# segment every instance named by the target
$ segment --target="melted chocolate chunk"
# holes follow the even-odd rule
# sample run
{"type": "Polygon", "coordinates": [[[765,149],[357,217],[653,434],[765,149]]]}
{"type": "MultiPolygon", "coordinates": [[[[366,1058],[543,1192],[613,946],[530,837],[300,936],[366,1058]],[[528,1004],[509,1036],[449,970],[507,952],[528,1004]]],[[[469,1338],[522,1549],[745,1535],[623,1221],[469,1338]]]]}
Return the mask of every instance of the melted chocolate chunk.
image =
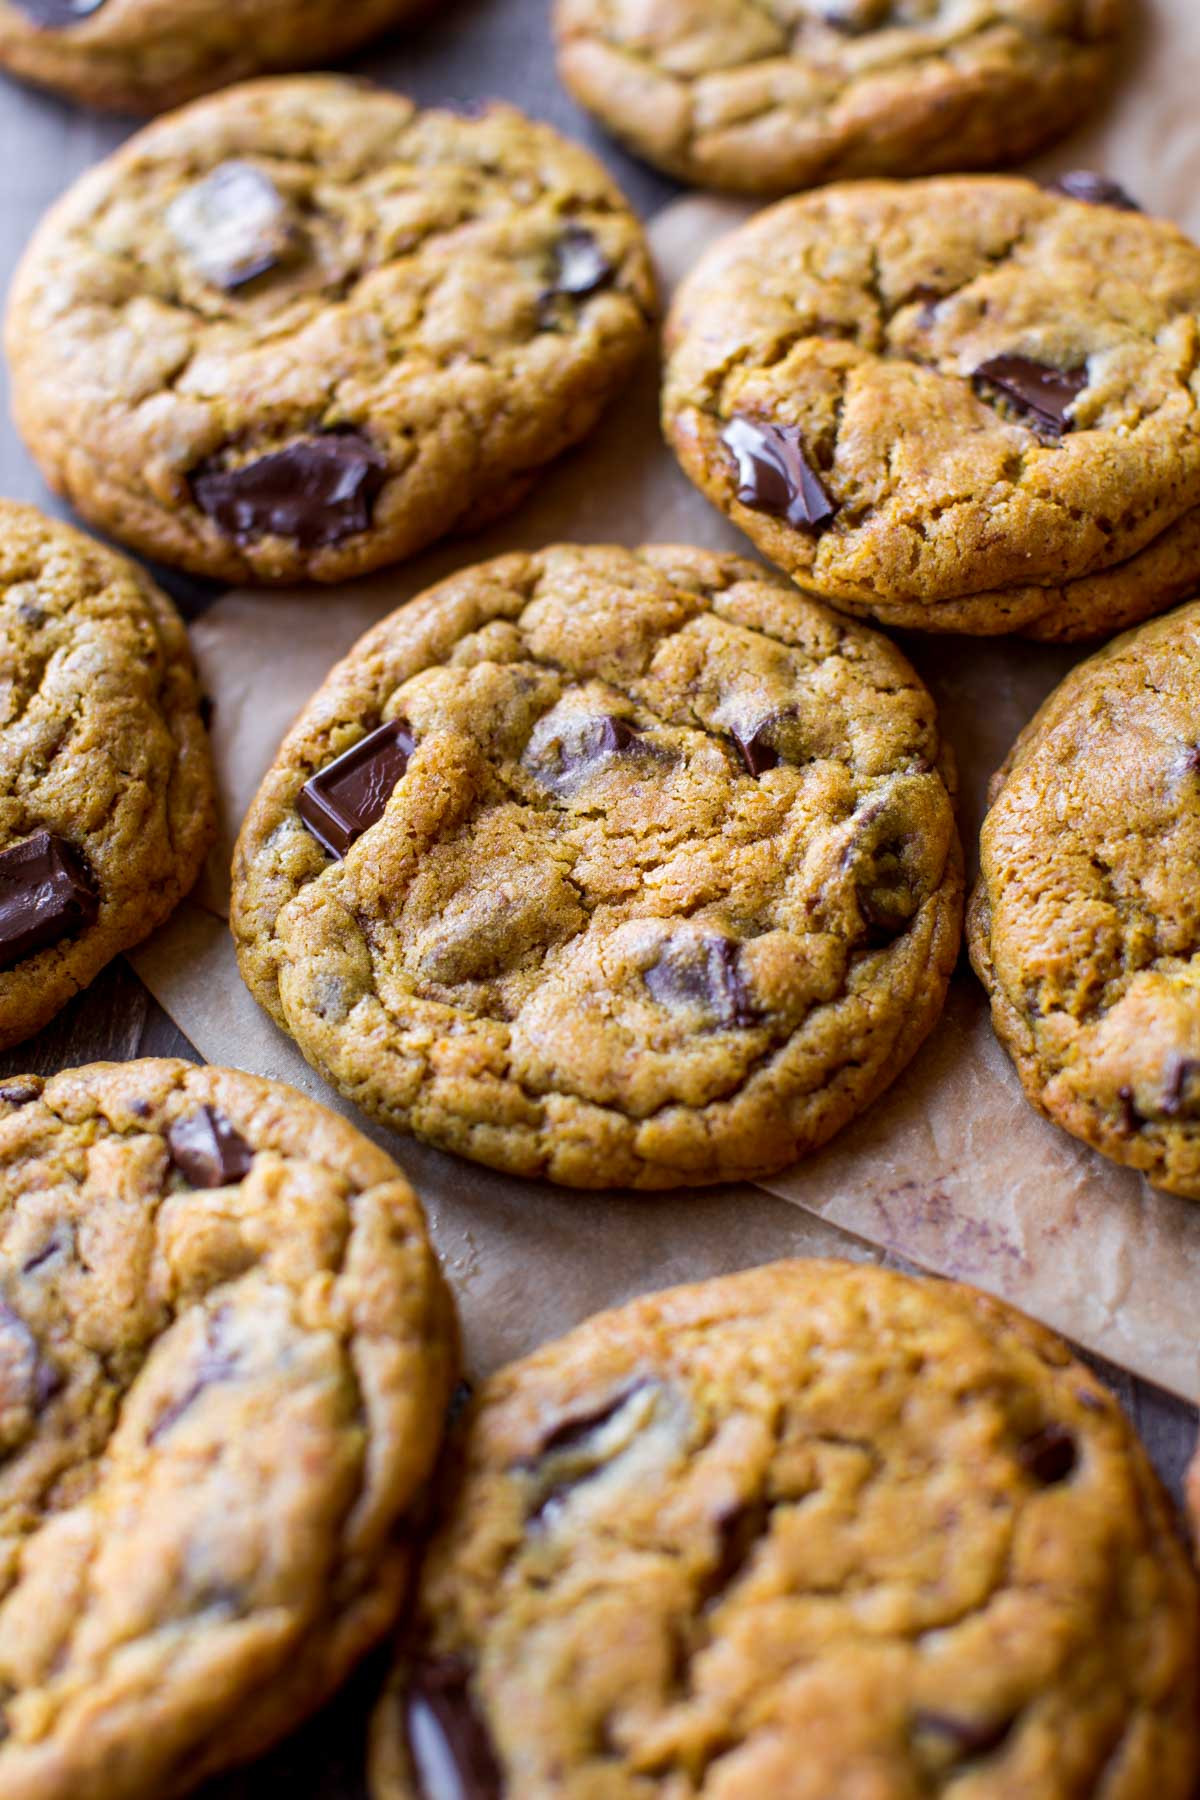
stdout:
{"type": "Polygon", "coordinates": [[[205,1344],[192,1379],[182,1393],[165,1407],[147,1433],[147,1444],[154,1444],[184,1415],[207,1388],[231,1379],[239,1372],[238,1356],[226,1348],[223,1342],[224,1312],[219,1311],[206,1321],[205,1344]]]}
{"type": "Polygon", "coordinates": [[[722,1028],[743,1028],[757,1022],[758,1014],[740,973],[740,945],[729,938],[715,935],[698,941],[690,940],[682,947],[669,944],[657,962],[644,971],[643,980],[654,999],[668,1008],[699,1006],[722,1028]]]}
{"type": "Polygon", "coordinates": [[[1115,181],[1094,171],[1076,170],[1065,173],[1046,184],[1047,191],[1088,204],[1106,206],[1126,211],[1141,212],[1143,208],[1115,181]]]}
{"type": "Polygon", "coordinates": [[[548,1434],[541,1444],[539,1457],[577,1447],[600,1430],[637,1394],[650,1385],[647,1381],[639,1381],[624,1389],[596,1410],[563,1421],[548,1434]]]}
{"type": "Polygon", "coordinates": [[[1018,1460],[1022,1468],[1037,1481],[1045,1486],[1055,1485],[1064,1481],[1074,1472],[1078,1458],[1077,1447],[1073,1436],[1062,1426],[1050,1425],[1021,1445],[1018,1451],[1018,1460]]]}
{"type": "Polygon", "coordinates": [[[1072,428],[1068,413],[1074,401],[1089,383],[1086,364],[1064,372],[1021,355],[1007,354],[988,360],[975,370],[974,378],[977,385],[995,389],[1034,424],[1053,435],[1062,436],[1072,428]]]}
{"type": "Polygon", "coordinates": [[[468,1665],[459,1658],[432,1658],[416,1662],[410,1671],[404,1705],[404,1724],[419,1800],[502,1800],[503,1778],[485,1722],[472,1701],[468,1665]]]}
{"type": "Polygon", "coordinates": [[[374,731],[310,779],[301,790],[296,809],[309,831],[335,858],[342,859],[357,839],[382,817],[393,790],[405,772],[416,743],[405,723],[394,719],[374,731]]]}
{"type": "Polygon", "coordinates": [[[759,1498],[735,1506],[717,1519],[718,1554],[713,1569],[702,1583],[702,1599],[705,1604],[712,1605],[738,1580],[768,1530],[771,1508],[766,1500],[759,1498]]]}
{"type": "Polygon", "coordinates": [[[291,208],[265,173],[252,164],[232,159],[219,165],[208,177],[182,191],[167,209],[166,224],[196,270],[209,282],[231,293],[297,258],[304,242],[291,208]]]}
{"type": "Polygon", "coordinates": [[[956,1759],[977,1758],[989,1754],[999,1748],[1011,1734],[1015,1721],[1012,1717],[994,1721],[968,1720],[956,1715],[924,1710],[916,1713],[913,1720],[914,1732],[943,1740],[952,1751],[956,1759]]]}
{"type": "Polygon", "coordinates": [[[1180,1055],[1173,1059],[1159,1107],[1162,1116],[1169,1119],[1181,1116],[1194,1117],[1200,1097],[1196,1078],[1200,1076],[1200,1060],[1180,1055]]]}
{"type": "Polygon", "coordinates": [[[890,9],[890,0],[827,0],[821,11],[824,22],[844,35],[853,36],[864,35],[881,27],[887,20],[890,9]]]}
{"type": "Polygon", "coordinates": [[[597,765],[611,756],[626,753],[649,755],[660,754],[642,740],[640,729],[629,721],[612,715],[576,717],[563,721],[561,728],[543,740],[540,748],[531,748],[531,765],[540,780],[553,789],[568,792],[597,765]]]}
{"type": "Polygon", "coordinates": [[[79,854],[67,842],[47,831],[41,831],[0,854],[0,969],[11,968],[25,958],[93,924],[98,916],[99,900],[95,885],[79,854]]]}
{"type": "Polygon", "coordinates": [[[591,232],[580,225],[567,225],[556,247],[554,279],[547,294],[581,298],[586,297],[611,283],[615,270],[591,232]]]}
{"type": "Polygon", "coordinates": [[[732,734],[748,772],[755,777],[778,766],[781,760],[779,753],[770,742],[767,735],[773,728],[776,722],[773,717],[762,721],[747,733],[735,729],[732,734]]]}
{"type": "Polygon", "coordinates": [[[304,550],[334,545],[363,532],[371,526],[374,503],[387,478],[387,462],[365,435],[351,429],[331,431],[303,439],[239,467],[227,467],[212,459],[193,471],[189,480],[194,503],[226,533],[244,545],[269,534],[287,538],[304,550]]]}
{"type": "Polygon", "coordinates": [[[39,1098],[42,1090],[40,1082],[32,1081],[10,1081],[0,1086],[0,1101],[14,1107],[21,1107],[30,1103],[39,1098]]]}
{"type": "Polygon", "coordinates": [[[1122,1127],[1126,1135],[1134,1135],[1145,1122],[1136,1107],[1133,1089],[1128,1085],[1118,1088],[1117,1097],[1121,1107],[1121,1117],[1122,1127]]]}
{"type": "MultiPolygon", "coordinates": [[[[65,1379],[60,1370],[43,1355],[34,1333],[16,1311],[0,1301],[0,1417],[13,1406],[26,1414],[36,1415],[65,1386],[65,1379]]],[[[4,1440],[0,1433],[0,1451],[4,1440]]],[[[18,1428],[18,1439],[24,1433],[18,1428]]]]}
{"type": "Polygon", "coordinates": [[[781,426],[734,417],[725,428],[720,439],[736,459],[738,474],[737,498],[743,505],[781,517],[796,529],[821,529],[839,510],[805,456],[801,431],[794,426],[781,426]]]}
{"type": "Polygon", "coordinates": [[[212,1107],[204,1106],[186,1118],[175,1122],[166,1135],[172,1164],[194,1188],[216,1188],[240,1182],[252,1167],[254,1152],[223,1113],[212,1107]]]}
{"type": "Polygon", "coordinates": [[[106,0],[13,0],[19,9],[39,28],[49,30],[64,30],[81,23],[100,9],[106,0]]]}

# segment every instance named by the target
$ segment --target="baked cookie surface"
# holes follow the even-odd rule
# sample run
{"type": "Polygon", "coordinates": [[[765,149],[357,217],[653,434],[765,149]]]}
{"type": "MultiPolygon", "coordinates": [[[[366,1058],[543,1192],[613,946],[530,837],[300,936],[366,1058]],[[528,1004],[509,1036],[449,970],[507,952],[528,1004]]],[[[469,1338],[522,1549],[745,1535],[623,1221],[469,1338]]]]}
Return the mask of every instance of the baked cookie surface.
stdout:
{"type": "Polygon", "coordinates": [[[422,1565],[415,1627],[376,1716],[372,1756],[373,1800],[421,1800],[432,1794],[551,1796],[910,1800],[930,1794],[989,1800],[1061,1800],[1067,1794],[1118,1800],[1189,1800],[1197,1766],[1197,1587],[1166,1496],[1115,1400],[1053,1334],[978,1292],[849,1264],[795,1261],[659,1294],[599,1317],[485,1383],[447,1474],[446,1515],[422,1565]]]}
{"type": "Polygon", "coordinates": [[[393,1163],[351,1127],[293,1090],[232,1071],[149,1060],[0,1082],[0,1792],[17,1800],[126,1800],[184,1792],[214,1770],[254,1755],[316,1708],[395,1619],[408,1580],[411,1516],[436,1456],[456,1363],[455,1319],[412,1192],[393,1163]]]}
{"type": "Polygon", "coordinates": [[[251,75],[322,64],[350,50],[419,8],[424,0],[0,0],[0,68],[93,105],[131,113],[155,112],[251,75]]]}
{"type": "Polygon", "coordinates": [[[981,876],[971,904],[969,939],[973,963],[990,996],[995,1029],[1014,1060],[1028,1098],[1057,1124],[1170,1191],[1200,1199],[1200,901],[1192,875],[1200,845],[1200,608],[1199,601],[1126,635],[1071,671],[1027,727],[995,780],[981,836],[981,876]]]}
{"type": "Polygon", "coordinates": [[[127,559],[29,507],[0,501],[0,1047],[9,1047],[36,1032],[120,951],[140,941],[164,920],[194,883],[215,830],[214,781],[186,630],[174,607],[145,574],[127,559]]]}
{"type": "Polygon", "coordinates": [[[231,581],[341,580],[408,554],[453,530],[473,529],[517,503],[550,460],[587,433],[649,343],[655,289],[641,228],[597,161],[503,105],[474,116],[418,111],[403,97],[334,76],[246,83],[157,121],[74,186],[43,222],[17,274],[7,324],[17,420],[45,475],[86,516],[158,560],[231,581]]]}
{"type": "Polygon", "coordinates": [[[779,193],[845,177],[926,174],[1016,162],[1066,130],[1096,104],[1112,66],[1126,9],[1121,0],[716,0],[556,0],[560,72],[575,96],[641,156],[687,182],[749,194],[779,193]]]}
{"type": "Polygon", "coordinates": [[[663,424],[687,474],[777,565],[835,605],[903,627],[1076,640],[1132,623],[1188,595],[1200,576],[1200,416],[1194,347],[1200,334],[1200,249],[1173,227],[1120,205],[1088,204],[1019,179],[964,177],[908,183],[855,182],[780,203],[718,242],[686,281],[671,312],[663,424]]]}
{"type": "Polygon", "coordinates": [[[882,1090],[914,1052],[939,1013],[959,941],[961,874],[945,753],[930,696],[894,647],[742,559],[663,545],[640,550],[564,546],[470,568],[375,626],[334,670],[288,736],[247,817],[234,858],[233,926],[243,975],[254,994],[340,1091],[387,1124],[500,1168],[580,1186],[669,1186],[765,1173],[824,1141],[882,1090]]]}

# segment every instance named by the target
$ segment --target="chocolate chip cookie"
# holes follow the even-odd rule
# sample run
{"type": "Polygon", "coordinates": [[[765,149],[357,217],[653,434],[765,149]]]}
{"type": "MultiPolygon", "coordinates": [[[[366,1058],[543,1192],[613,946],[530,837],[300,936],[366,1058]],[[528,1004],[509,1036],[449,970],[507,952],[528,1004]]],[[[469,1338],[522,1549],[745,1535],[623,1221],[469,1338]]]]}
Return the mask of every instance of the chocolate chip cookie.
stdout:
{"type": "Polygon", "coordinates": [[[981,875],[971,906],[970,943],[973,963],[990,996],[994,1023],[1035,1106],[1076,1136],[1173,1192],[1200,1199],[1200,902],[1192,872],[1200,855],[1200,601],[1119,639],[1070,673],[1023,733],[996,779],[981,838],[981,875]]]}
{"type": "Polygon", "coordinates": [[[971,1795],[972,1800],[1191,1800],[1197,1765],[1197,1588],[1165,1494],[1112,1396],[1052,1333],[971,1289],[846,1264],[790,1262],[653,1296],[594,1320],[488,1381],[470,1417],[446,1496],[448,1514],[422,1566],[417,1624],[376,1717],[372,1761],[374,1800],[575,1796],[801,1800],[971,1795]]]}
{"type": "Polygon", "coordinates": [[[259,72],[281,71],[330,62],[419,8],[423,0],[0,0],[0,69],[96,106],[132,113],[155,112],[259,72]]]}
{"type": "Polygon", "coordinates": [[[836,606],[898,626],[1067,640],[1096,635],[1137,621],[1189,595],[1200,578],[1200,388],[1195,347],[1200,335],[1200,249],[1169,224],[1146,217],[1092,185],[1085,200],[1017,179],[966,177],[908,183],[856,182],[780,203],[717,244],[687,280],[671,313],[664,425],[688,476],[780,566],[836,606]]]}
{"type": "Polygon", "coordinates": [[[945,752],[930,695],[896,649],[739,558],[662,545],[638,551],[564,546],[470,568],[377,625],[334,670],[287,738],[245,821],[234,858],[233,926],[243,975],[257,998],[339,1090],[386,1124],[510,1172],[581,1186],[662,1187],[764,1174],[822,1143],[874,1098],[908,1061],[939,1013],[959,941],[961,872],[945,752]]]}
{"type": "Polygon", "coordinates": [[[90,519],[158,560],[234,582],[339,581],[411,553],[449,532],[473,529],[517,503],[551,460],[589,430],[648,345],[655,292],[644,236],[614,185],[591,156],[504,105],[470,116],[417,109],[402,97],[334,76],[263,81],[232,89],[155,123],[76,185],[43,222],[16,278],[7,326],[17,420],[46,477],[90,519]]]}
{"type": "Polygon", "coordinates": [[[556,0],[560,71],[571,91],[635,152],[684,181],[750,194],[782,193],[843,177],[920,174],[990,167],[1019,160],[1065,131],[1097,103],[1113,64],[1126,8],[1122,0],[718,0],[556,0]]]}
{"type": "Polygon", "coordinates": [[[195,880],[215,830],[214,781],[186,633],[174,607],[140,569],[89,538],[24,506],[0,501],[0,1048],[7,1048],[37,1031],[120,951],[138,942],[165,919],[195,880]]]}
{"type": "Polygon", "coordinates": [[[415,1197],[393,1162],[348,1125],[289,1088],[231,1071],[149,1060],[0,1082],[0,1791],[13,1800],[130,1800],[179,1794],[216,1770],[256,1754],[320,1704],[394,1620],[408,1582],[412,1514],[434,1462],[457,1361],[454,1318],[415,1197]]]}

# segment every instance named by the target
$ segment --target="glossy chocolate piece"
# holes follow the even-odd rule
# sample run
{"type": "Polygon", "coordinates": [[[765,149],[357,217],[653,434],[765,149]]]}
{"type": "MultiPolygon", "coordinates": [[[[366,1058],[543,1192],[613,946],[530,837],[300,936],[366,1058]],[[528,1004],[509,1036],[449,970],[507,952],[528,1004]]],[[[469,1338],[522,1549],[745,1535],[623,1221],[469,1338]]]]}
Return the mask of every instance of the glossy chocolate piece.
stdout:
{"type": "Polygon", "coordinates": [[[216,1188],[239,1182],[247,1175],[252,1165],[254,1152],[223,1113],[213,1107],[205,1106],[171,1126],[167,1135],[168,1150],[174,1166],[194,1188],[216,1188]]]}
{"type": "Polygon", "coordinates": [[[584,227],[572,224],[567,226],[558,242],[555,252],[555,271],[550,293],[575,298],[583,298],[607,286],[613,279],[615,271],[593,234],[584,227]]]}
{"type": "Polygon", "coordinates": [[[818,530],[836,515],[837,507],[805,456],[800,429],[734,417],[725,428],[720,439],[736,459],[738,475],[737,498],[743,505],[781,517],[794,528],[818,530]]]}
{"type": "Polygon", "coordinates": [[[195,269],[211,284],[231,292],[298,258],[304,241],[291,208],[267,175],[251,163],[233,159],[218,165],[206,178],[189,186],[167,207],[167,226],[195,269]]]}
{"type": "Polygon", "coordinates": [[[1086,364],[1065,372],[1023,356],[1007,354],[989,360],[975,370],[975,382],[997,391],[1036,426],[1059,437],[1071,429],[1069,411],[1076,398],[1089,385],[1086,364]]]}
{"type": "Polygon", "coordinates": [[[1094,171],[1077,170],[1067,172],[1046,184],[1047,191],[1087,204],[1106,206],[1126,211],[1141,212],[1143,208],[1115,181],[1094,171]]]}
{"type": "Polygon", "coordinates": [[[752,1026],[759,1017],[739,971],[740,946],[731,939],[715,935],[702,940],[689,940],[682,948],[669,944],[656,962],[643,973],[643,982],[655,1000],[669,1008],[698,1006],[708,1014],[718,1026],[731,1029],[752,1026]]]}
{"type": "Polygon", "coordinates": [[[77,852],[61,838],[44,830],[0,853],[0,969],[9,969],[27,957],[81,931],[95,922],[100,906],[94,881],[77,852]]]}
{"type": "Polygon", "coordinates": [[[734,730],[732,734],[748,773],[755,777],[778,766],[782,760],[779,753],[770,742],[768,736],[776,721],[771,717],[760,722],[748,731],[734,730]]]}
{"type": "Polygon", "coordinates": [[[103,6],[106,0],[12,0],[18,9],[36,26],[45,30],[66,30],[83,23],[103,6]]]}
{"type": "Polygon", "coordinates": [[[1018,1459],[1023,1469],[1044,1486],[1055,1485],[1069,1478],[1077,1464],[1078,1454],[1075,1439],[1065,1428],[1051,1424],[1019,1447],[1018,1459]]]}
{"type": "Polygon", "coordinates": [[[333,855],[341,860],[356,840],[383,815],[394,788],[406,770],[416,743],[403,721],[393,720],[373,731],[344,754],[311,777],[297,797],[297,812],[313,836],[333,855]]]}
{"type": "Polygon", "coordinates": [[[337,430],[303,439],[238,467],[222,467],[213,460],[199,466],[189,478],[194,502],[225,533],[242,544],[270,535],[285,537],[304,550],[334,545],[370,529],[375,501],[387,478],[387,462],[365,436],[354,430],[337,430]]]}
{"type": "Polygon", "coordinates": [[[471,1698],[468,1666],[458,1658],[432,1658],[416,1662],[409,1673],[404,1705],[405,1729],[419,1800],[501,1800],[505,1786],[487,1728],[471,1698]]]}

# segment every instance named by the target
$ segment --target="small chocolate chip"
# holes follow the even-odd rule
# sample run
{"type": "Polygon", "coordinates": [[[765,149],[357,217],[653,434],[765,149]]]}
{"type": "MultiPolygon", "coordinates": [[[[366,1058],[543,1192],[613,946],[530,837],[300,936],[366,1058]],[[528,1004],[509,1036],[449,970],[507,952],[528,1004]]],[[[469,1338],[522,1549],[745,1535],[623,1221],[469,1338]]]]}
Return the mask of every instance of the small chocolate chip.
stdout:
{"type": "Polygon", "coordinates": [[[1159,1113],[1168,1119],[1180,1116],[1190,1117],[1194,1114],[1198,1095],[1193,1091],[1196,1077],[1200,1075],[1200,1060],[1176,1054],[1172,1060],[1163,1095],[1159,1103],[1159,1113]]]}
{"type": "Polygon", "coordinates": [[[1072,1474],[1077,1464],[1078,1454],[1074,1437],[1060,1425],[1050,1425],[1021,1445],[1017,1453],[1020,1466],[1038,1482],[1045,1486],[1055,1485],[1064,1481],[1072,1474]]]}
{"type": "Polygon", "coordinates": [[[49,30],[63,30],[82,23],[104,4],[106,0],[15,0],[15,4],[39,28],[49,30]]]}
{"type": "Polygon", "coordinates": [[[885,23],[890,9],[889,0],[826,0],[826,4],[819,10],[826,24],[844,35],[853,36],[864,35],[878,28],[885,23]]]}
{"type": "Polygon", "coordinates": [[[1133,1089],[1126,1085],[1118,1089],[1117,1097],[1121,1107],[1121,1117],[1122,1127],[1126,1135],[1134,1135],[1145,1121],[1139,1113],[1135,1103],[1133,1089]]]}
{"type": "Polygon", "coordinates": [[[288,539],[304,550],[334,545],[363,532],[371,526],[374,503],[387,478],[387,462],[378,449],[359,431],[338,429],[302,439],[241,466],[229,467],[212,458],[193,471],[188,481],[196,505],[235,541],[245,545],[270,534],[288,539]]]}
{"type": "Polygon", "coordinates": [[[956,1715],[922,1710],[914,1714],[913,1732],[944,1740],[951,1747],[957,1759],[982,1757],[998,1749],[1011,1734],[1015,1721],[1011,1716],[997,1721],[968,1720],[956,1715]]]}
{"type": "Polygon", "coordinates": [[[16,1108],[22,1107],[38,1099],[42,1090],[41,1082],[35,1078],[28,1081],[10,1081],[0,1086],[0,1101],[16,1108]]]}
{"type": "Polygon", "coordinates": [[[150,1117],[153,1109],[148,1101],[140,1098],[135,1098],[130,1103],[130,1111],[135,1117],[146,1119],[150,1117]]]}
{"type": "Polygon", "coordinates": [[[469,1407],[475,1391],[474,1386],[470,1379],[463,1377],[457,1384],[452,1394],[446,1411],[445,1426],[448,1432],[458,1425],[469,1407]]]}
{"type": "Polygon", "coordinates": [[[994,389],[1036,425],[1056,436],[1061,436],[1072,428],[1068,415],[1075,399],[1089,385],[1086,364],[1064,371],[1016,354],[1006,354],[988,360],[974,371],[976,386],[994,389]]]}
{"type": "Polygon", "coordinates": [[[613,1418],[634,1396],[650,1385],[645,1381],[638,1381],[625,1388],[598,1408],[566,1419],[552,1429],[542,1441],[538,1454],[539,1458],[555,1452],[577,1447],[591,1437],[613,1418]]]}
{"type": "Polygon", "coordinates": [[[737,498],[744,505],[782,518],[797,529],[820,529],[834,517],[838,508],[806,458],[800,428],[758,422],[735,416],[722,431],[721,440],[736,460],[738,477],[737,498]]]}
{"type": "Polygon", "coordinates": [[[168,1150],[173,1164],[193,1188],[216,1188],[239,1182],[249,1173],[255,1153],[223,1113],[213,1107],[203,1106],[194,1113],[174,1123],[167,1133],[168,1150]]]}
{"type": "Polygon", "coordinates": [[[22,1265],[22,1273],[28,1274],[32,1273],[55,1256],[63,1247],[56,1234],[51,1236],[43,1247],[27,1259],[22,1265]]]}
{"type": "Polygon", "coordinates": [[[643,982],[655,1000],[668,1008],[699,1006],[722,1028],[743,1028],[755,1024],[759,1015],[740,972],[740,945],[727,937],[714,935],[703,939],[669,943],[657,961],[643,972],[643,982]]]}
{"type": "Polygon", "coordinates": [[[1143,208],[1117,182],[1096,172],[1085,170],[1074,170],[1063,174],[1046,184],[1046,191],[1087,204],[1105,206],[1127,211],[1141,212],[1143,208]]]}
{"type": "Polygon", "coordinates": [[[206,731],[210,730],[215,709],[215,703],[207,693],[202,693],[198,696],[197,709],[203,726],[206,731]]]}
{"type": "Polygon", "coordinates": [[[779,753],[769,740],[768,735],[777,721],[771,717],[759,723],[747,732],[735,729],[732,734],[748,772],[755,777],[778,766],[781,760],[779,753]]]}
{"type": "Polygon", "coordinates": [[[404,1727],[420,1800],[501,1800],[504,1789],[503,1778],[487,1727],[474,1703],[470,1689],[470,1670],[462,1658],[421,1659],[410,1669],[404,1703],[404,1727]]]}
{"type": "Polygon", "coordinates": [[[31,955],[81,931],[95,922],[99,911],[99,898],[94,880],[77,851],[60,837],[44,830],[0,853],[0,969],[7,969],[31,955]]]}
{"type": "Polygon", "coordinates": [[[292,210],[268,176],[253,164],[234,159],[221,163],[207,177],[183,190],[166,210],[166,225],[196,270],[212,285],[233,292],[297,258],[304,242],[292,210]]]}
{"type": "Polygon", "coordinates": [[[763,1498],[756,1498],[733,1507],[717,1519],[717,1558],[713,1568],[702,1581],[702,1601],[711,1606],[737,1581],[767,1531],[771,1508],[763,1498]]]}
{"type": "Polygon", "coordinates": [[[394,719],[367,735],[349,750],[309,779],[297,798],[297,811],[304,824],[323,847],[340,860],[361,835],[381,818],[416,746],[406,722],[394,719]]]}
{"type": "Polygon", "coordinates": [[[566,227],[555,248],[555,269],[549,294],[583,298],[610,284],[616,272],[592,233],[583,227],[573,224],[566,227]]]}

